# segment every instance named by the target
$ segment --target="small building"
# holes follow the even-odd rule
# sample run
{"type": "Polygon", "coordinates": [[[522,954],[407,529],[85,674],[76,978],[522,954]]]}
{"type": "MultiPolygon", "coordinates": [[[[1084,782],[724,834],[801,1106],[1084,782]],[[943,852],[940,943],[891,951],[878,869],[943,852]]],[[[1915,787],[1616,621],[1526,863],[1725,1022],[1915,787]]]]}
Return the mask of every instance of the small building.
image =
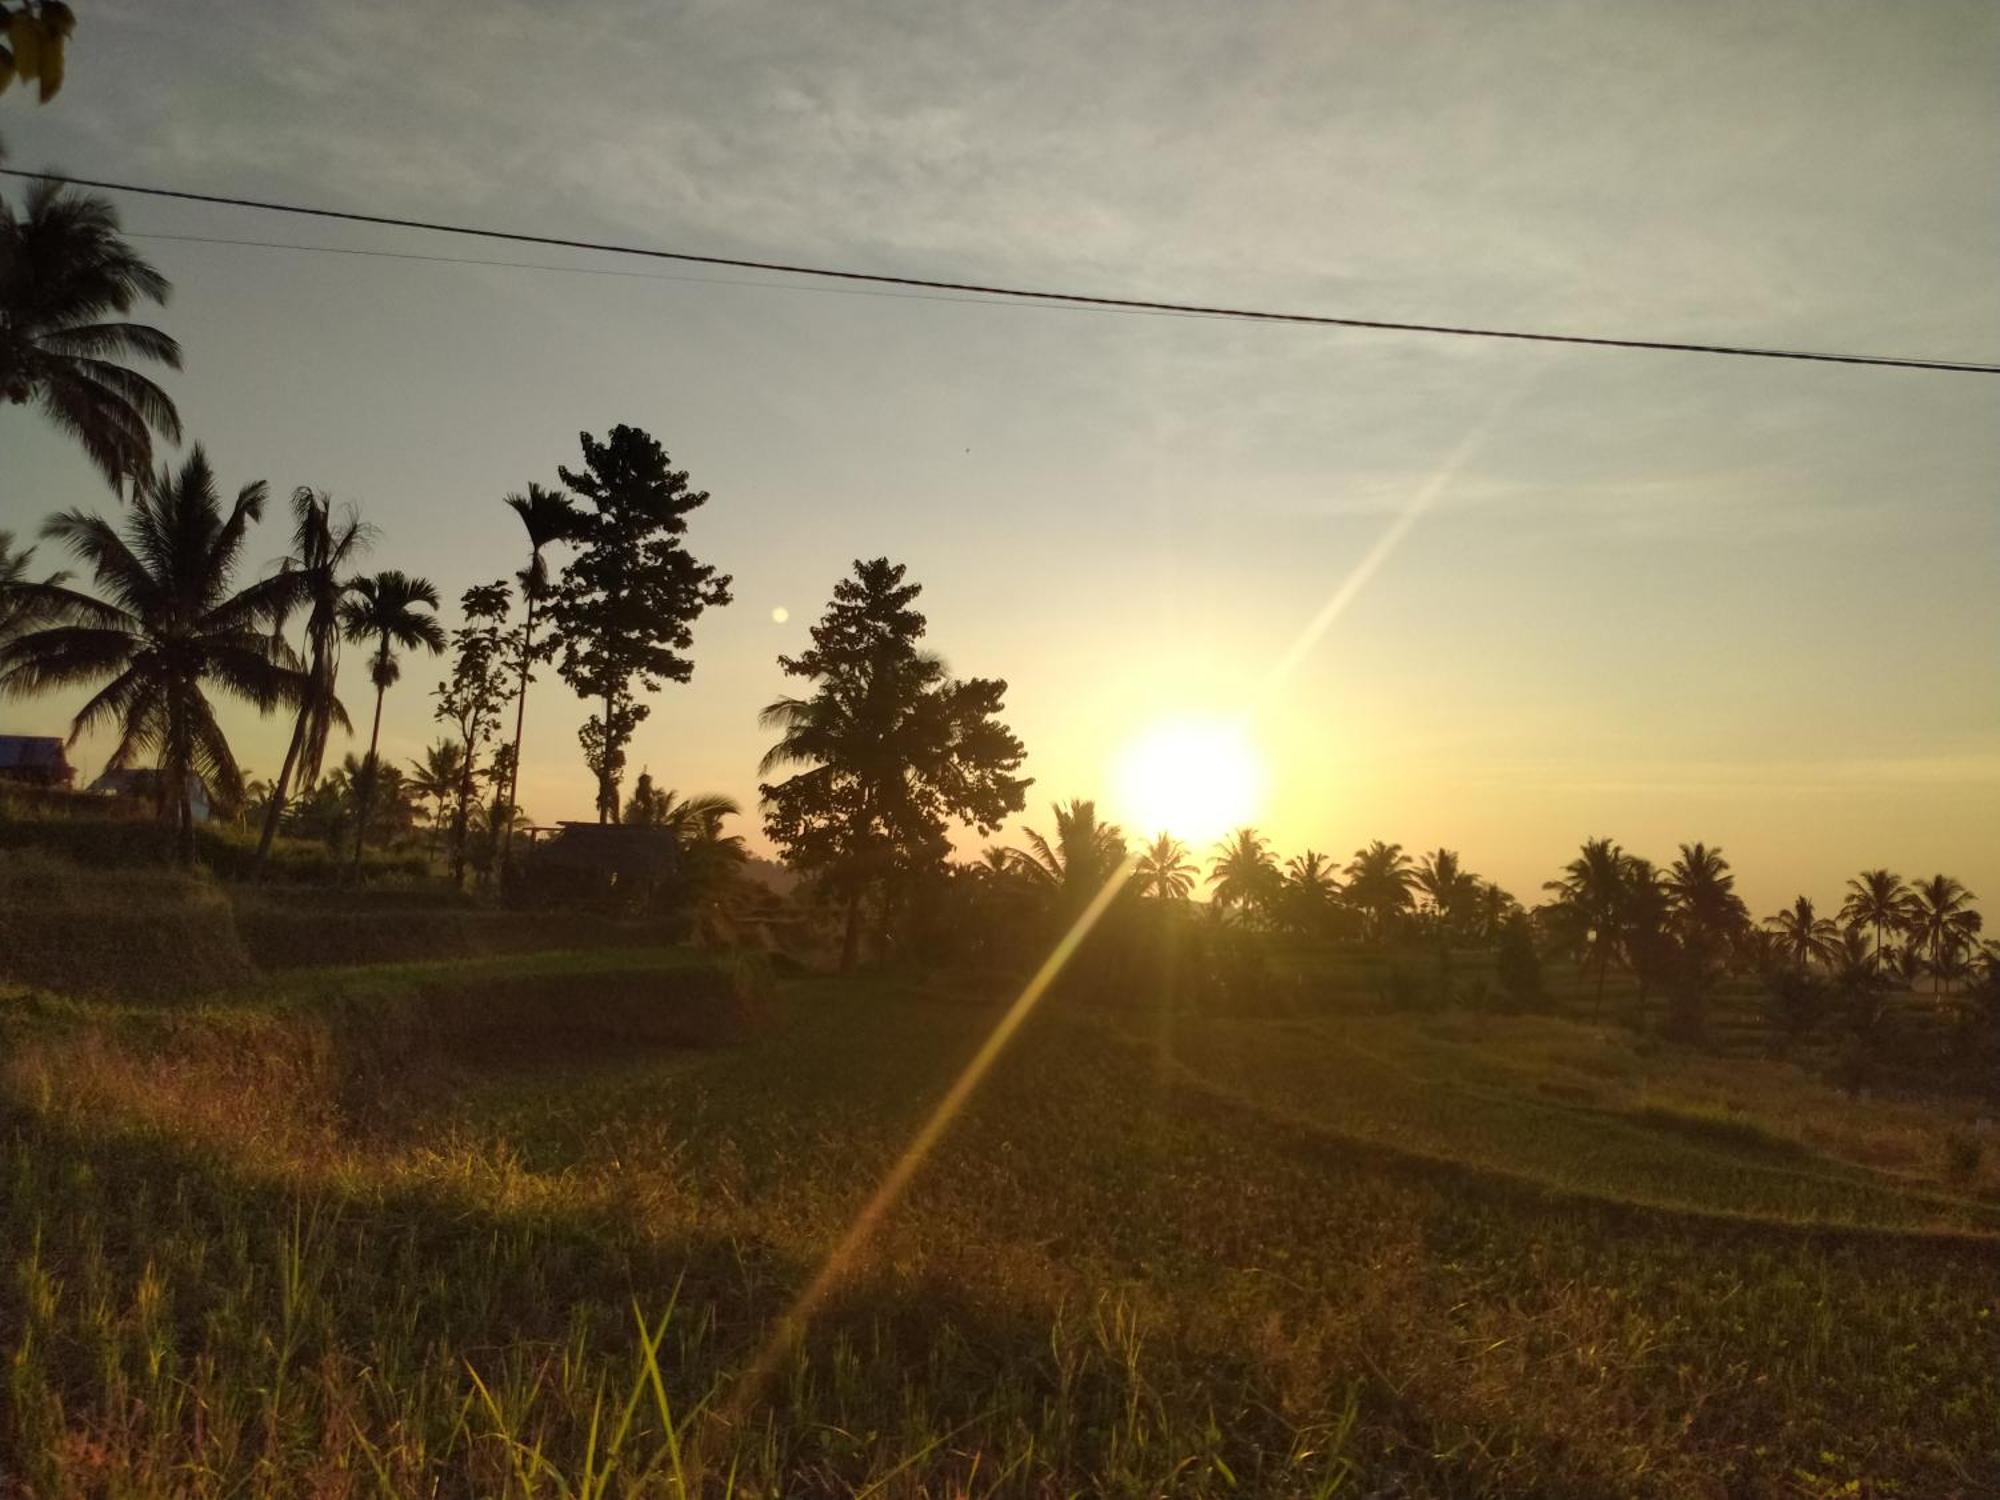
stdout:
{"type": "MultiPolygon", "coordinates": [[[[106,771],[88,787],[91,794],[142,801],[150,807],[157,806],[161,799],[161,773],[155,768],[125,768],[106,771]]],[[[190,773],[188,777],[188,799],[194,822],[201,823],[209,821],[212,815],[211,802],[205,785],[198,776],[190,773]]]]}
{"type": "Polygon", "coordinates": [[[44,788],[68,788],[73,782],[76,772],[66,759],[64,740],[51,736],[0,735],[0,780],[44,788]]]}

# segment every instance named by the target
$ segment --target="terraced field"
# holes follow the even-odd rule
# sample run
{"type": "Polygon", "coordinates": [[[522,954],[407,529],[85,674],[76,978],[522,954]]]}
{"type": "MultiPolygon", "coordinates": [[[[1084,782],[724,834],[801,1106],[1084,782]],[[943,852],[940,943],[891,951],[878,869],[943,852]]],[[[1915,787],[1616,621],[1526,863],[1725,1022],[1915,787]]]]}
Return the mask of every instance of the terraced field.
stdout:
{"type": "MultiPolygon", "coordinates": [[[[1,1003],[0,1320],[9,1360],[0,1431],[12,1493],[988,1495],[1980,1495],[2000,1493],[2000,1209],[1992,1173],[1949,1182],[1938,1142],[1967,1123],[1945,1106],[1847,1099],[1784,1065],[1639,1048],[1623,1033],[1544,1019],[1374,1017],[1338,1009],[1252,1020],[1052,1005],[1028,1025],[802,1334],[780,1320],[994,1022],[991,1008],[864,983],[801,982],[698,1026],[589,1026],[594,995],[627,994],[682,960],[634,954],[532,963],[549,1004],[482,1025],[480,1047],[356,1046],[356,1017],[463,982],[506,988],[506,971],[404,968],[301,984],[284,1002],[164,1015],[23,999],[1,1003]]],[[[447,1006],[406,1040],[472,1024],[447,1006]]]]}

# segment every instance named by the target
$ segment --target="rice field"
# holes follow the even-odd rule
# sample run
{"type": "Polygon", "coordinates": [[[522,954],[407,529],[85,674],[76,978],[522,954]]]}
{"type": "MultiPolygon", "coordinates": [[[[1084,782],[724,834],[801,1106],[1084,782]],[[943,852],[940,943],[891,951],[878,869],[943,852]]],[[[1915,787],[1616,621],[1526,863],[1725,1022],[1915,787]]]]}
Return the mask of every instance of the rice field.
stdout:
{"type": "Polygon", "coordinates": [[[743,979],[701,990],[701,1024],[642,1025],[630,997],[688,967],[681,955],[623,953],[303,974],[251,1002],[162,1012],[24,996],[0,1001],[0,1344],[0,1495],[535,1495],[1970,1496],[2000,1493],[2000,1215],[1991,1144],[1969,1175],[1941,1143],[1983,1127],[1956,1105],[1845,1097],[1788,1064],[1654,1049],[1621,1031],[1542,1017],[1380,1015],[1334,1006],[1254,1019],[1053,1001],[1028,1025],[806,1327],[784,1316],[996,1019],[992,1007],[881,981],[743,979]]]}

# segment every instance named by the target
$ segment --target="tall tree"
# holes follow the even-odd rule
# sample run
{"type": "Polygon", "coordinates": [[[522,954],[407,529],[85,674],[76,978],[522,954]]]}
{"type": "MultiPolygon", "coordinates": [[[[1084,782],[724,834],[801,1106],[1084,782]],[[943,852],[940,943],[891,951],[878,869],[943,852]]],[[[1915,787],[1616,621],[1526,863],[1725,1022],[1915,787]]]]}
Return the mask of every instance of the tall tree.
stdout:
{"type": "Polygon", "coordinates": [[[1671,978],[1677,956],[1670,925],[1670,901],[1658,868],[1648,858],[1626,855],[1622,863],[1623,874],[1618,913],[1618,948],[1638,984],[1637,1009],[1641,1029],[1649,1025],[1649,1002],[1653,987],[1671,978]]]}
{"type": "Polygon", "coordinates": [[[440,738],[427,749],[423,758],[413,762],[408,784],[413,795],[431,802],[431,837],[427,845],[427,853],[434,855],[438,835],[445,825],[447,804],[456,796],[462,777],[462,746],[448,739],[440,738]]]}
{"type": "Polygon", "coordinates": [[[1562,879],[1544,884],[1555,895],[1557,905],[1579,942],[1586,962],[1596,970],[1592,1019],[1600,1019],[1608,966],[1619,950],[1622,910],[1627,886],[1628,862],[1619,844],[1608,838],[1586,839],[1577,858],[1566,865],[1562,879]]]}
{"type": "Polygon", "coordinates": [[[1971,905],[1977,898],[1953,877],[1938,874],[1913,884],[1905,928],[1914,950],[1923,952],[1933,979],[1933,993],[1937,993],[1951,969],[1951,961],[1961,950],[1970,947],[1982,927],[1981,914],[1971,905]]]}
{"type": "Polygon", "coordinates": [[[244,486],[225,515],[206,454],[196,445],[178,472],[166,468],[142,481],[121,527],[77,510],[50,519],[43,534],[64,544],[93,574],[99,598],[51,585],[52,604],[66,619],[16,638],[0,660],[0,693],[32,693],[101,684],[72,720],[71,743],[103,722],[115,725],[118,737],[107,764],[121,769],[144,751],[157,755],[162,818],[174,828],[178,858],[191,865],[195,856],[191,782],[199,775],[219,801],[232,804],[242,796],[242,775],[208,697],[212,687],[266,712],[303,702],[310,687],[296,657],[272,629],[290,598],[291,580],[279,574],[237,590],[232,585],[247,533],[262,513],[266,487],[260,482],[244,486]]]}
{"type": "Polygon", "coordinates": [[[1832,963],[1840,928],[1831,920],[1818,917],[1813,902],[1802,894],[1791,906],[1766,918],[1764,925],[1777,955],[1803,973],[1815,962],[1832,963]]]}
{"type": "Polygon", "coordinates": [[[1318,851],[1308,849],[1302,854],[1287,861],[1280,890],[1277,894],[1278,914],[1282,925],[1295,932],[1308,934],[1326,931],[1337,909],[1336,901],[1340,893],[1339,883],[1330,860],[1318,851]]]}
{"type": "Polygon", "coordinates": [[[1468,915],[1479,884],[1477,878],[1465,869],[1456,851],[1441,847],[1421,859],[1412,881],[1413,888],[1424,896],[1427,911],[1438,926],[1446,932],[1454,932],[1468,915]]]}
{"type": "Polygon", "coordinates": [[[329,735],[334,724],[351,733],[351,725],[336,693],[341,635],[340,610],[351,582],[346,570],[372,543],[374,533],[350,507],[336,520],[330,497],[303,486],[290,497],[294,519],[293,550],[282,565],[293,586],[292,602],[306,610],[304,657],[309,686],[307,697],[298,710],[287,750],[268,800],[253,869],[261,875],[295,777],[297,786],[309,787],[320,774],[329,735]]]}
{"type": "Polygon", "coordinates": [[[50,574],[37,581],[28,577],[35,553],[34,547],[16,548],[12,532],[0,529],[0,653],[4,653],[9,643],[36,626],[51,622],[62,615],[64,596],[62,590],[70,575],[60,572],[50,574]]]}
{"type": "Polygon", "coordinates": [[[1190,896],[1198,868],[1189,858],[1185,845],[1164,831],[1146,846],[1136,865],[1135,874],[1140,892],[1160,901],[1185,901],[1190,896]]]}
{"type": "Polygon", "coordinates": [[[1907,925],[1911,911],[1912,897],[1910,889],[1901,877],[1883,867],[1864,871],[1847,882],[1845,899],[1839,915],[1842,922],[1871,930],[1874,938],[1874,952],[1878,960],[1883,957],[1889,935],[1901,932],[1907,925]]]}
{"type": "Polygon", "coordinates": [[[446,647],[444,631],[436,616],[441,600],[431,581],[395,570],[385,570],[353,580],[340,609],[340,625],[348,641],[373,648],[368,656],[370,680],[376,694],[369,746],[358,772],[353,860],[356,877],[360,872],[371,806],[381,766],[378,754],[382,710],[387,688],[400,679],[401,669],[396,651],[423,649],[436,656],[446,647]]]}
{"type": "Polygon", "coordinates": [[[630,737],[650,710],[634,691],[656,692],[666,681],[685,682],[692,676],[692,624],[706,608],[730,603],[730,578],[697,561],[682,543],[689,514],[709,499],[708,493],[689,489],[687,472],[673,470],[659,441],[637,428],[619,425],[602,442],[580,433],[585,467],[558,470],[564,483],[591,508],[577,510],[567,529],[577,551],[546,604],[560,656],[559,673],[579,696],[603,706],[580,735],[597,779],[599,821],[618,821],[619,778],[630,737]]]}
{"type": "Polygon", "coordinates": [[[1052,806],[1055,831],[1053,841],[1032,828],[1022,830],[1027,848],[1010,851],[1016,868],[1032,886],[1053,898],[1060,909],[1081,911],[1125,864],[1127,847],[1121,828],[1099,820],[1094,802],[1084,798],[1052,806]]]}
{"type": "Polygon", "coordinates": [[[1748,912],[1742,899],[1734,891],[1735,878],[1720,849],[1699,842],[1679,845],[1679,855],[1667,871],[1663,884],[1669,900],[1673,921],[1684,944],[1701,950],[1704,955],[1714,953],[1747,924],[1748,912]]]}
{"type": "Polygon", "coordinates": [[[502,869],[511,863],[511,840],[515,822],[519,765],[525,718],[525,705],[536,648],[535,631],[537,610],[548,596],[550,584],[546,548],[572,535],[577,513],[567,496],[532,482],[525,493],[506,496],[505,503],[518,516],[528,536],[531,551],[528,564],[519,576],[526,606],[519,656],[519,684],[516,697],[516,719],[504,798],[506,823],[501,846],[502,869]]]}
{"type": "Polygon", "coordinates": [[[131,359],[148,359],[178,370],[182,356],[178,344],[161,330],[119,318],[143,300],[163,304],[171,293],[168,281],[121,238],[117,213],[109,202],[54,182],[37,181],[28,186],[20,213],[0,198],[0,398],[14,405],[36,403],[56,426],[76,439],[90,460],[117,490],[148,473],[154,434],[178,443],[182,431],[175,405],[160,387],[128,366],[131,359]]]}
{"type": "Polygon", "coordinates": [[[783,781],[760,784],[765,829],[795,868],[821,878],[846,907],[841,967],[850,970],[858,953],[860,906],[868,891],[882,889],[900,872],[934,868],[945,856],[951,822],[967,823],[988,836],[1024,804],[1028,780],[1015,775],[1026,755],[1020,741],[1000,719],[1007,683],[998,679],[952,679],[937,657],[919,648],[928,622],[912,607],[922,588],[905,580],[906,568],[881,558],[855,564],[854,575],[838,582],[827,610],[812,628],[810,649],[778,660],[785,673],[812,683],[811,695],[780,698],[765,709],[759,722],[781,734],[760,765],[760,775],[788,766],[802,767],[783,781]]]}
{"type": "Polygon", "coordinates": [[[1346,895],[1349,902],[1368,917],[1372,937],[1379,941],[1386,937],[1390,922],[1410,905],[1410,893],[1416,873],[1400,844],[1375,840],[1355,854],[1345,871],[1347,879],[1346,895]]]}
{"type": "Polygon", "coordinates": [[[1209,878],[1218,912],[1240,910],[1249,918],[1266,915],[1281,884],[1281,875],[1264,839],[1254,828],[1244,826],[1217,844],[1209,878]]]}
{"type": "Polygon", "coordinates": [[[449,845],[451,876],[454,884],[463,884],[468,852],[467,838],[474,807],[474,787],[480,771],[480,748],[499,725],[508,677],[503,624],[511,599],[507,583],[503,580],[466,589],[459,602],[465,622],[452,633],[453,659],[451,676],[435,690],[437,705],[434,716],[458,729],[461,754],[449,845]]]}

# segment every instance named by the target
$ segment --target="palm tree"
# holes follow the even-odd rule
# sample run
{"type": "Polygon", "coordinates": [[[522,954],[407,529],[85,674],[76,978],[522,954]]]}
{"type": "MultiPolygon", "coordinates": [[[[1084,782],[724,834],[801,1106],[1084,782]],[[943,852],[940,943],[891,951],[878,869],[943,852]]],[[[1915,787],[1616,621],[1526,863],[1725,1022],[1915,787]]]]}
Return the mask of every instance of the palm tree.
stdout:
{"type": "Polygon", "coordinates": [[[1411,883],[1425,896],[1430,913],[1442,928],[1449,929],[1456,925],[1475,895],[1479,884],[1477,878],[1463,868],[1459,855],[1454,851],[1441,847],[1421,861],[1411,883]]]}
{"type": "Polygon", "coordinates": [[[352,580],[340,610],[340,625],[347,639],[357,644],[373,644],[369,673],[376,697],[369,749],[361,767],[354,851],[354,870],[360,871],[378,753],[381,716],[386,689],[397,681],[401,673],[395,650],[425,648],[435,656],[446,646],[444,631],[434,615],[441,602],[435,586],[427,580],[392,569],[352,580]]]}
{"type": "Polygon", "coordinates": [[[163,390],[121,362],[139,357],[179,369],[181,349],[171,337],[150,326],[111,319],[142,300],[165,303],[170,283],[121,239],[117,214],[109,202],[55,182],[37,181],[28,188],[21,214],[0,199],[0,399],[19,406],[34,401],[57,426],[72,436],[115,489],[148,474],[154,433],[177,443],[182,433],[176,407],[163,390]]]}
{"type": "Polygon", "coordinates": [[[1304,853],[1287,861],[1278,894],[1282,923],[1295,932],[1307,934],[1324,930],[1340,891],[1338,880],[1326,855],[1308,848],[1304,853]]]}
{"type": "Polygon", "coordinates": [[[527,606],[521,644],[520,671],[513,748],[505,794],[506,827],[501,854],[503,869],[510,863],[526,696],[530,681],[537,605],[549,590],[548,567],[544,548],[571,535],[577,518],[575,507],[565,494],[531,482],[526,493],[506,496],[505,503],[517,514],[527,532],[531,548],[530,562],[520,575],[527,606]]]}
{"type": "Polygon", "coordinates": [[[1555,893],[1557,906],[1567,918],[1587,962],[1597,969],[1592,1018],[1600,1020],[1608,965],[1619,947],[1629,862],[1619,845],[1609,838],[1586,839],[1577,858],[1566,864],[1563,879],[1545,883],[1544,889],[1555,893]]]}
{"type": "Polygon", "coordinates": [[[1162,901],[1186,901],[1190,895],[1199,868],[1189,859],[1185,845],[1163,831],[1147,846],[1137,862],[1135,871],[1138,887],[1142,893],[1162,901]]]}
{"type": "Polygon", "coordinates": [[[1888,934],[1902,931],[1910,917],[1911,892],[1901,877],[1885,869],[1864,870],[1847,882],[1847,896],[1839,914],[1841,922],[1871,929],[1875,939],[1875,953],[1879,959],[1884,951],[1888,934]]]}
{"type": "Polygon", "coordinates": [[[1495,942],[1506,923],[1521,910],[1519,902],[1508,892],[1493,882],[1475,878],[1475,890],[1470,902],[1475,934],[1481,941],[1489,943],[1495,942]]]}
{"type": "Polygon", "coordinates": [[[1663,883],[1673,917],[1684,941],[1698,951],[1706,951],[1715,941],[1733,936],[1747,921],[1747,908],[1734,891],[1734,876],[1720,850],[1698,842],[1679,845],[1680,854],[1669,868],[1663,883]]]}
{"type": "Polygon", "coordinates": [[[49,575],[38,583],[30,582],[27,576],[36,550],[32,547],[16,549],[12,532],[0,529],[0,653],[4,653],[8,644],[34,626],[47,623],[60,616],[62,602],[61,589],[69,575],[60,572],[49,575]]]}
{"type": "Polygon", "coordinates": [[[1623,856],[1623,886],[1619,903],[1617,943],[1638,984],[1637,1009],[1642,1030],[1649,1024],[1648,1004],[1653,984],[1669,976],[1674,953],[1669,921],[1671,904],[1661,876],[1653,862],[1641,856],[1623,856]]]}
{"type": "Polygon", "coordinates": [[[1015,867],[1033,886],[1054,896],[1061,906],[1084,907],[1126,863],[1127,848],[1122,831],[1115,825],[1100,822],[1093,800],[1077,799],[1065,804],[1054,804],[1055,832],[1053,843],[1031,827],[1023,830],[1027,848],[1012,851],[1015,867]]]}
{"type": "Polygon", "coordinates": [[[428,748],[422,760],[412,762],[412,771],[407,783],[413,795],[434,802],[431,820],[431,835],[426,852],[434,856],[437,837],[442,828],[447,803],[457,795],[462,779],[463,746],[449,738],[440,738],[428,748]]]}
{"type": "Polygon", "coordinates": [[[349,564],[372,544],[374,529],[364,525],[350,507],[336,522],[330,497],[301,486],[290,497],[294,519],[293,553],[284,560],[284,573],[293,586],[292,602],[306,607],[305,656],[310,691],[295,720],[293,732],[267,805],[252,873],[261,875],[293,784],[309,787],[320,773],[331,728],[336,724],[351,734],[352,725],[336,694],[341,634],[340,610],[351,581],[343,576],[349,564]]]}
{"type": "Polygon", "coordinates": [[[304,703],[311,686],[295,655],[273,629],[290,599],[291,581],[281,574],[231,592],[247,529],[261,516],[266,490],[261,482],[244,486],[225,517],[206,454],[196,445],[178,473],[165,468],[141,481],[121,530],[80,510],[57,514],[43,528],[92,570],[101,599],[60,587],[56,591],[70,621],[33,631],[11,643],[0,671],[0,692],[34,693],[102,683],[73,719],[70,742],[108,720],[119,730],[107,767],[124,768],[143,750],[157,753],[162,819],[175,827],[178,858],[191,865],[196,854],[190,783],[198,775],[224,803],[241,799],[242,776],[205,690],[211,685],[264,711],[304,703]]]}
{"type": "Polygon", "coordinates": [[[1972,944],[1982,926],[1981,914],[1971,906],[1976,898],[1956,879],[1939,873],[1913,886],[1905,928],[1914,950],[1925,951],[1933,979],[1933,994],[1939,993],[1942,982],[1951,970],[1953,957],[1972,944]]]}
{"type": "Polygon", "coordinates": [[[1217,845],[1209,880],[1214,889],[1213,899],[1219,914],[1238,908],[1251,915],[1263,914],[1281,885],[1281,876],[1263,838],[1252,827],[1243,827],[1217,845]]]}
{"type": "Polygon", "coordinates": [[[1373,937],[1378,941],[1385,937],[1391,920],[1410,905],[1410,890],[1417,874],[1400,844],[1376,840],[1356,852],[1345,871],[1347,882],[1346,892],[1349,902],[1369,916],[1373,937]]]}
{"type": "Polygon", "coordinates": [[[1778,955],[1793,962],[1802,974],[1814,960],[1832,964],[1840,930],[1832,920],[1817,917],[1812,901],[1801,894],[1792,906],[1765,919],[1764,926],[1771,935],[1773,946],[1778,955]]]}

